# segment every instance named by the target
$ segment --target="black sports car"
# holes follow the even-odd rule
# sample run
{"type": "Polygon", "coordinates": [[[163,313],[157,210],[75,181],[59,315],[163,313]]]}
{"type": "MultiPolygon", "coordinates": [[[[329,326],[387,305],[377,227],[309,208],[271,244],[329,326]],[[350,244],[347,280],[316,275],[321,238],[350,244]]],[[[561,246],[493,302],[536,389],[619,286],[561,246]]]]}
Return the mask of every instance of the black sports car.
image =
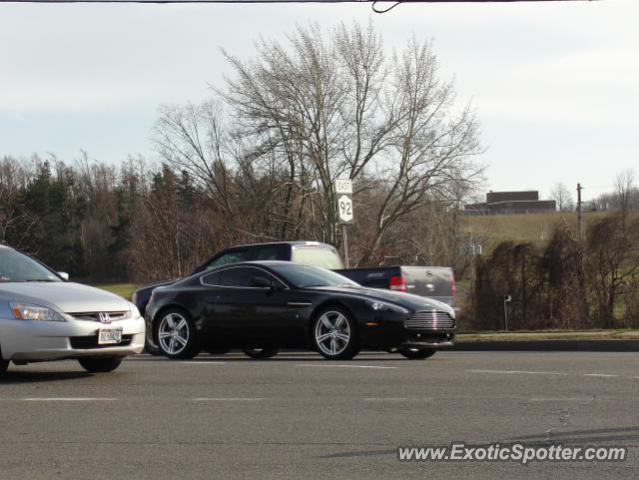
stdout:
{"type": "Polygon", "coordinates": [[[147,327],[163,354],[172,359],[192,358],[201,351],[222,352],[237,347],[253,358],[266,358],[274,356],[280,348],[312,348],[328,359],[351,359],[362,349],[398,351],[410,359],[426,358],[434,354],[437,348],[452,345],[455,325],[455,310],[443,303],[410,294],[366,288],[334,272],[318,267],[282,261],[257,261],[231,264],[196,274],[167,286],[155,288],[146,311],[147,327]]]}

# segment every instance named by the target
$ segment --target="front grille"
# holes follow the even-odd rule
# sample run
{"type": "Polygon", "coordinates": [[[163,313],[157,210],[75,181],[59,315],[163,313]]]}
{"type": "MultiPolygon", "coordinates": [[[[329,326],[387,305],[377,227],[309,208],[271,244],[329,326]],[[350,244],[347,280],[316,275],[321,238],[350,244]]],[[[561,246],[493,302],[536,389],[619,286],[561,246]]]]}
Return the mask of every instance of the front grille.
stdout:
{"type": "Polygon", "coordinates": [[[109,315],[111,322],[119,321],[129,319],[131,316],[130,311],[111,311],[107,312],[88,312],[68,313],[77,320],[88,321],[101,322],[100,315],[105,313],[109,315]]]}
{"type": "Polygon", "coordinates": [[[447,312],[439,311],[418,311],[409,319],[403,322],[406,329],[417,330],[432,330],[449,329],[454,328],[454,320],[447,312]]]}
{"type": "Polygon", "coordinates": [[[92,349],[127,346],[130,345],[132,341],[133,335],[122,335],[122,342],[117,344],[98,345],[98,339],[96,334],[92,336],[70,337],[70,344],[73,349],[92,349]]]}

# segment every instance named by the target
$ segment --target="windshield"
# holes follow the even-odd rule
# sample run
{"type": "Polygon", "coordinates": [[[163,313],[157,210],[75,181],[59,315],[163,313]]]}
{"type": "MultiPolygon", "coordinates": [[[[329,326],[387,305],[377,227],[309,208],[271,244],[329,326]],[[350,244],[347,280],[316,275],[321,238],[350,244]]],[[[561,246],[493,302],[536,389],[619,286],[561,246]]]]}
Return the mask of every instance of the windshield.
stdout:
{"type": "Polygon", "coordinates": [[[297,263],[317,266],[333,270],[342,269],[343,265],[341,258],[333,248],[317,246],[294,246],[292,253],[292,260],[297,263]]]}
{"type": "Polygon", "coordinates": [[[0,282],[58,282],[62,280],[38,262],[29,257],[14,250],[6,248],[0,248],[0,282]]]}
{"type": "Polygon", "coordinates": [[[280,275],[293,285],[299,288],[316,287],[356,287],[360,285],[343,276],[323,268],[307,265],[299,265],[291,264],[271,267],[274,271],[280,275]]]}

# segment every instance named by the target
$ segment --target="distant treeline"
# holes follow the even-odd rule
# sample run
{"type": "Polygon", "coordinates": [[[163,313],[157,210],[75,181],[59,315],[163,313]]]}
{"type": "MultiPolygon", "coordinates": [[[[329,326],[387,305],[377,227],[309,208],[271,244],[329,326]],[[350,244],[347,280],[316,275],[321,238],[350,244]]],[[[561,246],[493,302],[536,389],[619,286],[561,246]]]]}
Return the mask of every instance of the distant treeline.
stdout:
{"type": "MultiPolygon", "coordinates": [[[[212,200],[206,189],[194,183],[187,172],[177,172],[166,165],[153,165],[139,158],[131,159],[118,166],[89,161],[87,156],[71,165],[52,157],[45,160],[35,156],[30,159],[0,158],[0,241],[34,255],[57,270],[69,272],[74,278],[94,282],[126,281],[141,282],[184,275],[219,249],[242,243],[297,239],[324,240],[313,227],[311,205],[296,228],[282,230],[277,195],[267,198],[258,184],[273,181],[269,178],[249,179],[237,174],[226,178],[226,189],[233,194],[229,210],[212,200]]],[[[355,222],[351,227],[351,255],[355,265],[367,256],[369,265],[396,263],[456,265],[460,271],[469,268],[471,258],[460,254],[459,232],[462,216],[457,203],[450,201],[425,201],[394,224],[386,232],[372,256],[365,242],[373,238],[375,226],[371,208],[384,194],[384,189],[355,194],[355,222]]]]}

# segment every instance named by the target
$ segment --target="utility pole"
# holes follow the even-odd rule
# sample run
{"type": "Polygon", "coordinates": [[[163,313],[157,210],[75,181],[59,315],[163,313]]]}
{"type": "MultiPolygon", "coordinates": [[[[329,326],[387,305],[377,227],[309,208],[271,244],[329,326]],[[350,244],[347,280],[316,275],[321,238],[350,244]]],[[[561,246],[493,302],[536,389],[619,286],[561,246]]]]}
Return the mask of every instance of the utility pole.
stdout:
{"type": "Polygon", "coordinates": [[[583,188],[579,182],[577,185],[577,208],[578,230],[579,239],[583,239],[583,228],[582,207],[582,203],[581,192],[583,188]]]}

